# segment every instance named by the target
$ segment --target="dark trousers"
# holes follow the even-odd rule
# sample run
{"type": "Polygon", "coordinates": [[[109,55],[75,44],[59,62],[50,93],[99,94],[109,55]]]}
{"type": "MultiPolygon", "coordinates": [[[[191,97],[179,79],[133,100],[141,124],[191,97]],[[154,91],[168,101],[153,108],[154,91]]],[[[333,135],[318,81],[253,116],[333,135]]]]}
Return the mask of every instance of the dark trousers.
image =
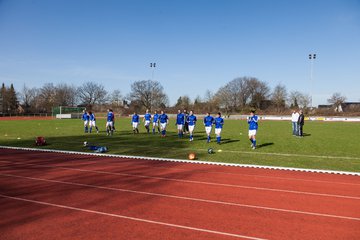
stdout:
{"type": "Polygon", "coordinates": [[[303,125],[300,124],[298,127],[299,130],[298,133],[299,136],[303,136],[303,125]]]}

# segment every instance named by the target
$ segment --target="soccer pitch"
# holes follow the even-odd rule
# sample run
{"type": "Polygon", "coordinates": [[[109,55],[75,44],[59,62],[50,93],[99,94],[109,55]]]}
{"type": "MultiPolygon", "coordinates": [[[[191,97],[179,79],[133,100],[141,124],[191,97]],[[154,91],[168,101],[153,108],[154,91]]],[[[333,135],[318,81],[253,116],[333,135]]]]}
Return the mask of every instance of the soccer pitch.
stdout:
{"type": "Polygon", "coordinates": [[[140,134],[133,135],[129,118],[117,118],[116,123],[116,131],[113,136],[106,136],[104,119],[97,120],[100,133],[85,134],[83,128],[83,122],[79,120],[22,120],[0,121],[0,145],[77,151],[86,152],[92,152],[83,146],[84,140],[95,146],[105,146],[109,149],[108,153],[127,155],[187,159],[189,152],[196,152],[198,161],[207,161],[289,167],[346,171],[360,172],[360,124],[345,122],[306,122],[304,128],[305,137],[300,138],[291,135],[291,122],[285,121],[260,121],[257,137],[258,149],[254,150],[250,149],[250,142],[247,137],[248,125],[244,120],[225,120],[221,145],[216,145],[214,133],[211,143],[206,143],[206,135],[201,119],[195,129],[194,141],[190,143],[187,135],[182,139],[178,139],[174,119],[170,119],[166,138],[162,138],[158,135],[147,134],[142,123],[139,127],[140,134]],[[44,136],[48,142],[47,146],[35,147],[35,136],[44,136]],[[214,148],[214,154],[208,154],[207,149],[214,148]]]}

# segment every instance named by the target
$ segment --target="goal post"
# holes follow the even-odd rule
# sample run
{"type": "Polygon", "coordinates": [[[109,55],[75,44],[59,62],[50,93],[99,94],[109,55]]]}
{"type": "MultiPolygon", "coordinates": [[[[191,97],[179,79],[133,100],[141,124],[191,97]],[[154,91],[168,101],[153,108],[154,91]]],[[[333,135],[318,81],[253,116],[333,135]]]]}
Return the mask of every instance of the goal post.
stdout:
{"type": "Polygon", "coordinates": [[[57,106],[59,107],[54,107],[52,111],[52,116],[57,118],[60,119],[77,119],[81,118],[83,111],[87,109],[84,107],[65,106],[57,106]]]}

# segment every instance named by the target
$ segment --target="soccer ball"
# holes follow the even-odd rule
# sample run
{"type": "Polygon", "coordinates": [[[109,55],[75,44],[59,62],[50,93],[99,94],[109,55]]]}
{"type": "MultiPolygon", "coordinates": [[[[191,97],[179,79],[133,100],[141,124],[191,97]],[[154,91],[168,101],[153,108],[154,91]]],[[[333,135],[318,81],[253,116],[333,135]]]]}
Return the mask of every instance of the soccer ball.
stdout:
{"type": "Polygon", "coordinates": [[[83,145],[86,146],[88,145],[87,141],[84,141],[83,145]]]}
{"type": "Polygon", "coordinates": [[[188,156],[189,161],[190,160],[192,160],[196,159],[196,154],[194,153],[190,153],[188,156]]]}
{"type": "Polygon", "coordinates": [[[214,152],[213,148],[208,148],[208,154],[210,154],[214,153],[214,152]]]}

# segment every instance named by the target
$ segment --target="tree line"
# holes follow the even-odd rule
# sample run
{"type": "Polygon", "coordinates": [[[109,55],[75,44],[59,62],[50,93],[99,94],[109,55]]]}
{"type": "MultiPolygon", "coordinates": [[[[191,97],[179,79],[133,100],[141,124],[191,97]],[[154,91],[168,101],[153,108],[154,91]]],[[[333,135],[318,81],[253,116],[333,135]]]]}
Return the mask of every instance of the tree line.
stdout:
{"type": "MultiPolygon", "coordinates": [[[[2,84],[0,103],[0,113],[11,114],[48,113],[52,113],[52,108],[60,106],[82,106],[95,111],[103,111],[111,107],[114,111],[122,113],[142,112],[148,109],[152,111],[156,109],[165,109],[169,112],[174,112],[178,109],[191,109],[200,113],[221,111],[227,114],[239,113],[243,113],[247,112],[251,109],[257,109],[269,113],[288,113],[290,108],[303,108],[305,111],[309,109],[311,101],[311,97],[304,93],[297,91],[288,92],[285,85],[279,84],[272,89],[269,87],[268,83],[260,80],[254,77],[241,77],[234,79],[218,89],[214,94],[208,89],[203,97],[198,96],[192,100],[186,95],[181,95],[173,106],[170,106],[169,99],[160,82],[152,80],[143,80],[132,82],[130,93],[123,95],[120,89],[116,89],[110,92],[106,90],[103,84],[92,82],[87,82],[79,86],[63,83],[56,84],[48,83],[39,88],[35,87],[30,88],[25,85],[19,91],[15,91],[13,84],[8,87],[2,84]]],[[[334,93],[328,102],[335,105],[343,103],[346,99],[339,93],[334,93]]]]}

